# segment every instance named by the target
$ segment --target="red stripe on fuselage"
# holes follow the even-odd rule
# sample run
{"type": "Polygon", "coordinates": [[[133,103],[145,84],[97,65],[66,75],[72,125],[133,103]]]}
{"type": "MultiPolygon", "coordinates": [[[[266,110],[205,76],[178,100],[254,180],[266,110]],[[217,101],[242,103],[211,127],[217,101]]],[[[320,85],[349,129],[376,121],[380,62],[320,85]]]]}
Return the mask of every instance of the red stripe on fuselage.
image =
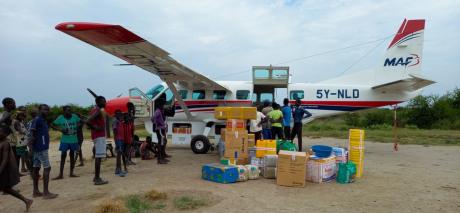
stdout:
{"type": "MultiPolygon", "coordinates": [[[[301,101],[302,105],[311,105],[332,106],[341,106],[360,107],[379,107],[384,106],[397,104],[403,102],[401,101],[301,101]]],[[[291,101],[291,104],[295,104],[295,101],[291,101]]]]}
{"type": "Polygon", "coordinates": [[[146,41],[140,37],[119,25],[102,24],[98,23],[76,22],[66,22],[56,25],[55,29],[59,30],[74,37],[93,45],[116,45],[134,43],[146,41]]]}
{"type": "MultiPolygon", "coordinates": [[[[218,104],[239,104],[237,103],[246,104],[252,104],[252,101],[250,100],[191,100],[189,101],[184,101],[184,102],[187,106],[192,105],[201,105],[218,104]]],[[[179,104],[177,101],[174,105],[179,106],[179,104]]]]}

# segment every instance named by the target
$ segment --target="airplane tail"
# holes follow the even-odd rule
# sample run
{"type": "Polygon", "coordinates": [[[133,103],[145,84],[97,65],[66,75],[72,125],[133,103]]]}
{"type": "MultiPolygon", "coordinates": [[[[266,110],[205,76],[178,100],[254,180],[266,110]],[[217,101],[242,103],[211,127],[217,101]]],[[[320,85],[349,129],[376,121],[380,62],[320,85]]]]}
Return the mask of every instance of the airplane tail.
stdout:
{"type": "Polygon", "coordinates": [[[375,71],[375,84],[384,83],[406,78],[410,75],[420,75],[421,69],[424,34],[425,20],[407,20],[405,19],[391,42],[388,47],[380,66],[375,71]]]}

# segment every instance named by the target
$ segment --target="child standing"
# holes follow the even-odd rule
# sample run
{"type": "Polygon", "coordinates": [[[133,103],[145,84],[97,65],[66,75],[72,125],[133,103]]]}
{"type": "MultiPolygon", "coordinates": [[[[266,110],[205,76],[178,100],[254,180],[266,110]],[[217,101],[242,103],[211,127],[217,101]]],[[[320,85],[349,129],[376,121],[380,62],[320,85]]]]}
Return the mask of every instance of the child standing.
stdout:
{"type": "Polygon", "coordinates": [[[124,131],[123,118],[120,110],[116,110],[114,120],[112,124],[113,134],[115,139],[116,151],[117,155],[116,156],[116,166],[115,175],[120,176],[118,177],[123,177],[125,176],[127,172],[126,159],[124,153],[124,131]],[[121,160],[123,160],[124,170],[125,170],[123,173],[121,166],[121,160]]]}
{"type": "Polygon", "coordinates": [[[59,174],[57,177],[53,178],[53,180],[63,179],[63,171],[67,154],[67,151],[69,151],[70,161],[70,177],[79,177],[74,174],[75,162],[75,152],[79,151],[77,132],[78,126],[82,125],[81,124],[80,118],[76,115],[72,113],[70,106],[64,106],[63,108],[64,114],[57,117],[52,126],[54,129],[58,130],[62,133],[59,150],[61,151],[61,158],[59,174]]]}
{"type": "Polygon", "coordinates": [[[124,151],[126,160],[127,160],[128,165],[135,165],[135,163],[131,161],[132,149],[133,138],[134,128],[133,124],[131,121],[130,117],[128,113],[124,113],[124,117],[123,115],[124,121],[123,123],[124,127],[124,139],[125,149],[124,151]]]}

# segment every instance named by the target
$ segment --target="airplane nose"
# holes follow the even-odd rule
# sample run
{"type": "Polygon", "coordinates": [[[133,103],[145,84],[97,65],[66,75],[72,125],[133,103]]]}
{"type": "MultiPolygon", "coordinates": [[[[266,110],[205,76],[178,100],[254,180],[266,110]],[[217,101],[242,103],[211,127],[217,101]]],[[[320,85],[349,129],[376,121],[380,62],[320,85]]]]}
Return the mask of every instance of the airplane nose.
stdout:
{"type": "Polygon", "coordinates": [[[129,97],[118,97],[120,98],[116,98],[108,100],[106,103],[105,111],[111,116],[113,116],[114,115],[116,110],[119,110],[124,113],[127,112],[128,112],[127,104],[130,100],[129,97]]]}

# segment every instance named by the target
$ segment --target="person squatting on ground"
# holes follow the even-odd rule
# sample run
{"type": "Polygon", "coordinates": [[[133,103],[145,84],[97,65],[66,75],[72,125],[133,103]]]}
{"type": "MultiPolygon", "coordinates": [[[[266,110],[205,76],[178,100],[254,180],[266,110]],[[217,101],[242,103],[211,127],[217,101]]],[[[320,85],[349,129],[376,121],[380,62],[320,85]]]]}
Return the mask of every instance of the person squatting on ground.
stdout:
{"type": "Polygon", "coordinates": [[[290,106],[289,105],[289,100],[290,99],[286,98],[283,101],[283,106],[281,110],[283,114],[283,122],[284,138],[286,139],[290,139],[291,129],[290,125],[291,123],[291,117],[292,111],[290,106]]]}
{"type": "Polygon", "coordinates": [[[154,125],[154,129],[152,129],[156,132],[158,143],[158,148],[157,163],[160,164],[168,164],[166,163],[170,161],[166,158],[165,148],[167,140],[166,136],[166,132],[167,126],[165,120],[164,109],[164,105],[163,103],[159,103],[155,112],[151,120],[154,125]]]}
{"type": "Polygon", "coordinates": [[[115,140],[116,160],[116,164],[115,175],[119,176],[120,177],[125,177],[128,172],[126,162],[126,158],[124,154],[124,150],[125,144],[124,140],[125,132],[123,122],[123,116],[121,111],[116,109],[115,113],[115,117],[112,124],[113,133],[115,140]],[[121,166],[121,161],[123,161],[124,171],[123,173],[121,166]]]}
{"type": "Polygon", "coordinates": [[[280,139],[284,139],[283,134],[282,122],[283,120],[283,114],[280,109],[280,105],[274,102],[272,105],[273,105],[273,110],[267,115],[269,116],[272,128],[271,130],[272,138],[270,139],[276,139],[276,138],[280,139]]]}
{"type": "Polygon", "coordinates": [[[79,149],[78,141],[77,132],[78,127],[82,125],[80,118],[76,114],[72,113],[71,106],[63,106],[63,115],[59,115],[53,122],[51,125],[52,128],[62,133],[59,149],[61,152],[61,157],[59,175],[52,180],[63,179],[63,172],[66,159],[67,155],[67,151],[69,151],[70,163],[70,172],[69,177],[79,177],[74,174],[75,162],[75,154],[79,149]]]}
{"type": "Polygon", "coordinates": [[[292,110],[293,120],[294,120],[294,124],[291,135],[292,142],[297,134],[298,140],[298,145],[299,151],[302,151],[302,119],[312,116],[312,114],[306,110],[301,106],[301,102],[299,98],[298,100],[297,98],[295,106],[292,110]]]}
{"type": "Polygon", "coordinates": [[[41,104],[39,107],[39,115],[36,117],[34,119],[31,126],[31,135],[32,137],[29,145],[32,147],[33,153],[33,197],[38,197],[43,196],[44,199],[51,199],[55,198],[59,195],[49,192],[49,182],[51,167],[48,152],[50,139],[49,136],[49,130],[47,120],[46,120],[50,110],[49,106],[45,104],[41,104]],[[44,169],[43,174],[43,193],[40,192],[38,188],[39,174],[42,165],[44,169]]]}
{"type": "Polygon", "coordinates": [[[29,209],[34,201],[26,198],[17,191],[11,188],[20,182],[20,178],[15,158],[14,157],[14,153],[7,138],[12,132],[9,126],[4,123],[0,123],[0,190],[7,194],[9,194],[23,201],[26,206],[26,210],[30,210],[29,209]]]}
{"type": "Polygon", "coordinates": [[[265,100],[263,104],[263,108],[261,112],[263,113],[266,118],[262,122],[262,131],[263,139],[267,140],[268,139],[272,139],[271,125],[270,120],[268,115],[273,109],[271,105],[270,107],[270,102],[267,100],[265,100]]]}
{"type": "Polygon", "coordinates": [[[265,118],[265,116],[261,111],[261,107],[259,106],[257,106],[256,119],[251,119],[250,122],[250,132],[255,135],[255,141],[257,141],[261,139],[262,135],[262,123],[265,118]]]}
{"type": "Polygon", "coordinates": [[[147,136],[145,141],[141,143],[140,149],[141,159],[144,160],[148,160],[153,159],[152,155],[150,154],[155,154],[153,155],[157,156],[158,150],[155,150],[155,147],[150,136],[147,136]]]}
{"type": "Polygon", "coordinates": [[[106,136],[105,127],[106,125],[105,114],[102,110],[106,105],[106,99],[102,96],[97,96],[95,99],[96,107],[92,109],[90,113],[86,122],[87,126],[91,129],[91,137],[94,143],[95,157],[95,175],[93,181],[95,185],[100,185],[107,184],[109,181],[103,180],[100,176],[101,170],[101,166],[102,158],[106,157],[106,136]]]}

